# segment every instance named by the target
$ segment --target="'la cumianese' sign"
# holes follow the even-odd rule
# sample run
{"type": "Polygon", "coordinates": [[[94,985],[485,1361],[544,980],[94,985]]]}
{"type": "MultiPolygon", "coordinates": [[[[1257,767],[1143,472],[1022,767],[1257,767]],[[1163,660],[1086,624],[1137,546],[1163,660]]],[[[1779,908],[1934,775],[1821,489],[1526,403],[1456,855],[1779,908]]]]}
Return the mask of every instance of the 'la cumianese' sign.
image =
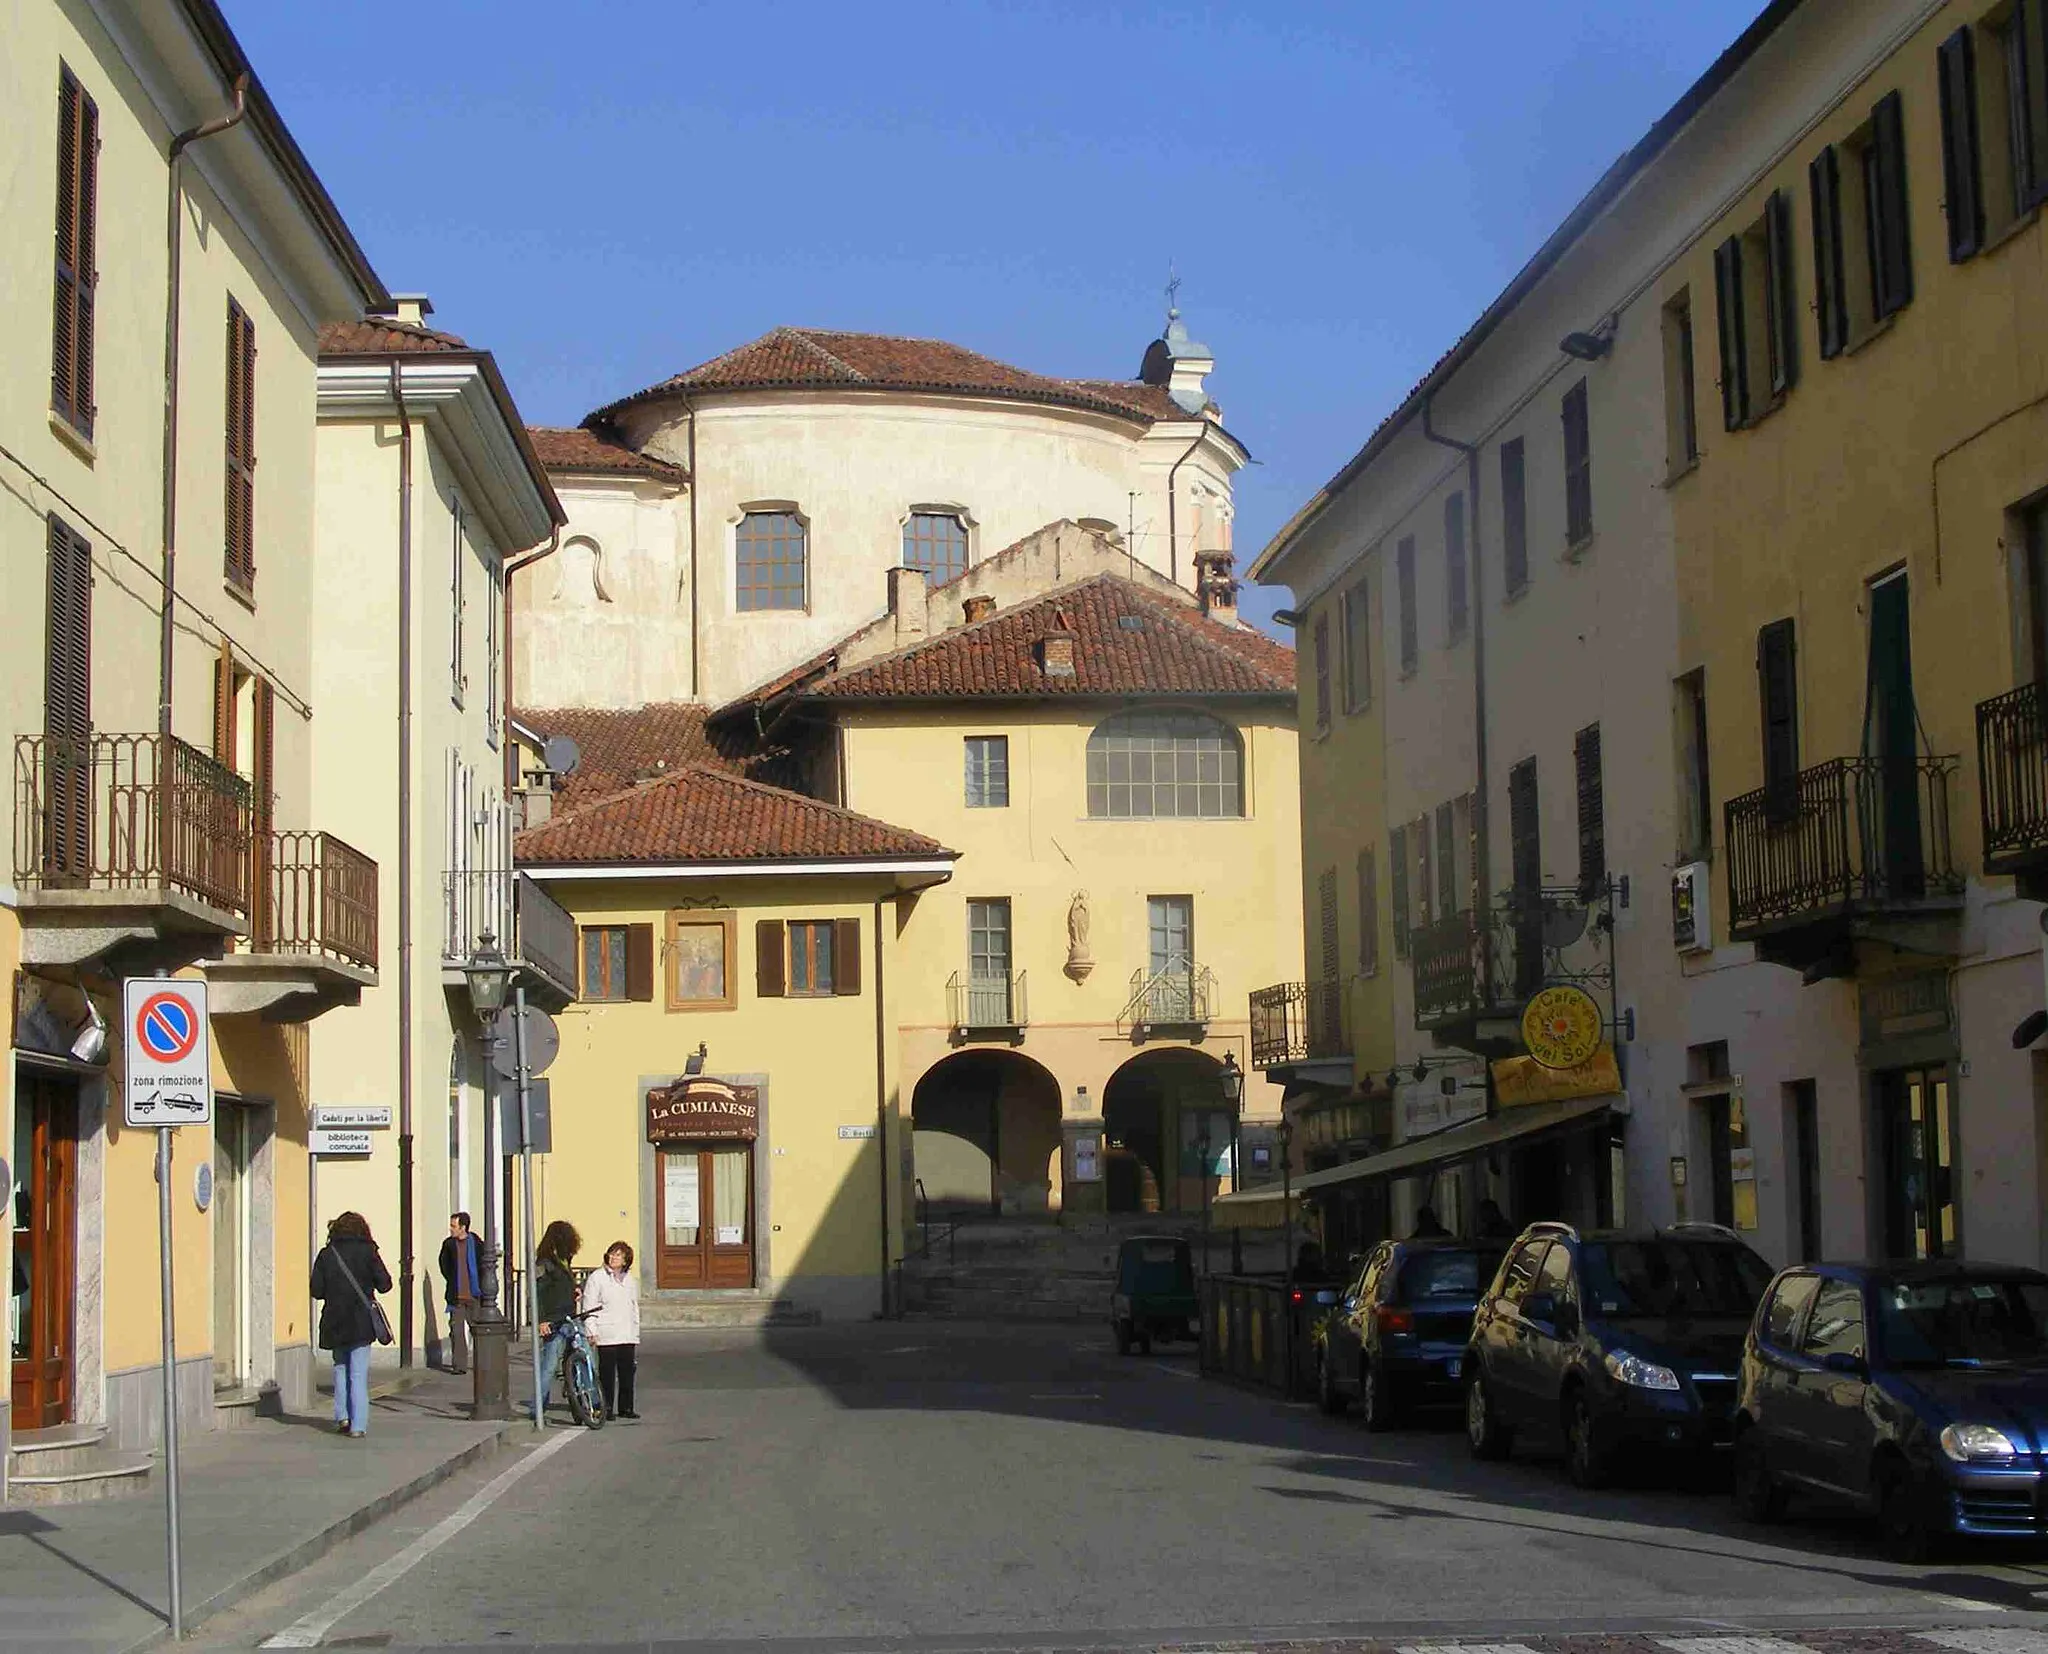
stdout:
{"type": "Polygon", "coordinates": [[[206,982],[202,979],[128,978],[123,983],[123,1021],[126,1123],[133,1128],[211,1124],[214,1106],[206,982]]]}
{"type": "Polygon", "coordinates": [[[715,1141],[753,1141],[758,1137],[759,1115],[758,1087],[734,1086],[706,1077],[692,1077],[650,1090],[647,1095],[647,1135],[650,1142],[715,1141]]]}

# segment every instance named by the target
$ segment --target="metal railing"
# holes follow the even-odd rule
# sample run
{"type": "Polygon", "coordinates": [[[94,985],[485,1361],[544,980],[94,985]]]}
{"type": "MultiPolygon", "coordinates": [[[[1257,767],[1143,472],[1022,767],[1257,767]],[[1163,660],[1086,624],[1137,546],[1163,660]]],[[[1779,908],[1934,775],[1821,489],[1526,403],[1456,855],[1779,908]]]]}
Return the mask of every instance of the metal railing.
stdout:
{"type": "Polygon", "coordinates": [[[1590,989],[1611,984],[1612,955],[1606,939],[1615,891],[1611,880],[1588,893],[1567,885],[1509,889],[1498,894],[1490,908],[1453,914],[1409,933],[1416,1027],[1423,1031],[1443,1029],[1479,1018],[1514,1016],[1531,995],[1550,982],[1573,982],[1590,989]]]}
{"type": "Polygon", "coordinates": [[[15,752],[16,800],[14,874],[19,885],[47,890],[173,889],[227,912],[242,914],[249,910],[251,791],[248,781],[176,736],[94,733],[17,737],[15,752]]]}
{"type": "Polygon", "coordinates": [[[954,973],[947,982],[951,1024],[956,1029],[996,1030],[1019,1029],[1029,1025],[1025,971],[1002,974],[954,973]]]}
{"type": "Polygon", "coordinates": [[[1210,968],[1184,963],[1155,971],[1135,970],[1131,979],[1130,994],[1119,1020],[1126,1027],[1185,1027],[1205,1025],[1213,1019],[1216,981],[1210,968]]]}
{"type": "Polygon", "coordinates": [[[1952,860],[1948,779],[1960,767],[1958,758],[1939,755],[1906,761],[1872,757],[1839,758],[1802,770],[1789,783],[1766,785],[1725,805],[1731,935],[1738,937],[1822,915],[1911,905],[1960,894],[1963,882],[1952,860]]]}
{"type": "Polygon", "coordinates": [[[1987,700],[1977,706],[1977,739],[1983,823],[1983,855],[1987,873],[2012,873],[2048,855],[2048,684],[2036,681],[1987,700]]]}
{"type": "Polygon", "coordinates": [[[1311,1394],[1314,1382],[1314,1325],[1331,1307],[1316,1300],[1328,1284],[1300,1282],[1291,1289],[1284,1278],[1211,1274],[1198,1281],[1201,1307],[1199,1366],[1202,1373],[1254,1384],[1291,1397],[1311,1394]]]}
{"type": "Polygon", "coordinates": [[[535,970],[559,991],[573,999],[577,990],[577,929],[573,917],[528,875],[512,869],[452,872],[444,875],[443,959],[457,968],[471,961],[488,945],[496,947],[509,962],[535,970]]]}
{"type": "Polygon", "coordinates": [[[257,951],[322,954],[374,969],[378,962],[378,869],[375,861],[325,832],[283,831],[271,834],[267,870],[268,894],[253,943],[257,951]]]}
{"type": "Polygon", "coordinates": [[[1287,1063],[1313,1059],[1339,1059],[1348,1055],[1348,1043],[1343,1025],[1344,985],[1335,981],[1277,983],[1254,991],[1249,995],[1252,1067],[1262,1070],[1287,1063]]]}

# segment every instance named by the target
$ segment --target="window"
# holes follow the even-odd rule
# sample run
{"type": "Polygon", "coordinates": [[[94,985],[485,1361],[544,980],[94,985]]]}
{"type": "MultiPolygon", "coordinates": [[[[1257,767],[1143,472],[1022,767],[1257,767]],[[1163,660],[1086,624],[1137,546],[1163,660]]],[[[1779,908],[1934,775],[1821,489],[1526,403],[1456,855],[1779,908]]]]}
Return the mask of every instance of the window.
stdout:
{"type": "Polygon", "coordinates": [[[254,409],[256,348],[252,321],[233,299],[227,301],[226,333],[224,566],[227,583],[245,594],[253,593],[255,572],[253,520],[256,422],[254,409]]]}
{"type": "Polygon", "coordinates": [[[1551,1294],[1558,1303],[1573,1301],[1572,1253],[1564,1244],[1553,1244],[1540,1265],[1535,1291],[1551,1294]]]}
{"type": "Polygon", "coordinates": [[[1749,228],[1726,239],[1715,251],[1716,294],[1724,428],[1739,430],[1773,409],[1794,383],[1797,298],[1793,275],[1791,199],[1781,190],[1768,198],[1763,215],[1749,228]]]}
{"type": "Polygon", "coordinates": [[[801,610],[806,604],[807,525],[793,510],[746,512],[736,530],[735,592],[738,611],[801,610]]]}
{"type": "Polygon", "coordinates": [[[1378,940],[1378,911],[1375,858],[1373,848],[1367,847],[1358,853],[1356,869],[1359,936],[1358,959],[1360,973],[1367,977],[1376,976],[1379,963],[1378,940]]]}
{"type": "Polygon", "coordinates": [[[463,706],[466,681],[464,666],[464,632],[466,603],[464,510],[459,497],[450,495],[451,557],[450,569],[451,621],[451,696],[458,707],[463,706]]]}
{"type": "Polygon", "coordinates": [[[1343,668],[1344,702],[1347,712],[1355,713],[1370,707],[1372,691],[1371,680],[1372,661],[1371,608],[1368,582],[1361,580],[1344,593],[1341,601],[1343,625],[1343,668]]]}
{"type": "Polygon", "coordinates": [[[1518,437],[1503,443],[1500,450],[1503,526],[1503,565],[1506,591],[1510,597],[1524,590],[1528,583],[1526,483],[1524,439],[1518,437]]]}
{"type": "Polygon", "coordinates": [[[1816,292],[1821,356],[1828,359],[1861,342],[1876,326],[1911,302],[1912,285],[1902,101],[1896,90],[1878,102],[1865,126],[1842,143],[1824,148],[1809,165],[1809,185],[1814,221],[1816,292]]]}
{"type": "Polygon", "coordinates": [[[1565,457],[1564,470],[1567,536],[1568,547],[1577,548],[1589,540],[1593,532],[1589,421],[1587,380],[1581,378],[1566,392],[1561,405],[1565,457]]]}
{"type": "Polygon", "coordinates": [[[487,740],[494,749],[499,743],[499,699],[502,668],[500,656],[500,614],[503,598],[501,567],[494,560],[487,562],[486,618],[487,646],[487,740]]]}
{"type": "Polygon", "coordinates": [[[1328,731],[1331,715],[1331,688],[1328,610],[1317,613],[1312,629],[1314,728],[1319,735],[1328,731]]]}
{"type": "Polygon", "coordinates": [[[1390,871],[1394,950],[1397,957],[1404,958],[1408,955],[1411,916],[1407,831],[1406,827],[1395,827],[1390,834],[1390,871]]]}
{"type": "Polygon", "coordinates": [[[1796,811],[1799,756],[1796,685],[1795,622],[1789,618],[1770,623],[1760,630],[1757,660],[1763,731],[1763,753],[1767,811],[1774,820],[1788,820],[1796,811]]]}
{"type": "Polygon", "coordinates": [[[1534,756],[1515,764],[1509,772],[1510,854],[1514,923],[1515,980],[1517,997],[1528,997],[1542,984],[1544,966],[1543,952],[1542,871],[1537,767],[1534,756]]]}
{"type": "MultiPolygon", "coordinates": [[[[970,899],[968,903],[969,955],[970,983],[1000,983],[1007,994],[1011,969],[1011,904],[1008,898],[970,899]]],[[[997,1019],[991,1026],[1000,1025],[1004,1019],[997,1019]]]]}
{"type": "Polygon", "coordinates": [[[678,909],[669,915],[667,934],[667,1008],[671,1011],[694,1010],[729,1010],[735,1007],[734,959],[737,923],[736,914],[678,909]]]}
{"type": "Polygon", "coordinates": [[[980,736],[965,738],[965,801],[968,808],[1006,808],[1009,803],[1008,745],[1006,736],[980,736]]]}
{"type": "Polygon", "coordinates": [[[647,1001],[652,999],[652,924],[585,927],[581,928],[582,974],[580,997],[587,1001],[647,1001]]]}
{"type": "Polygon", "coordinates": [[[1514,1256],[1504,1276],[1501,1296],[1510,1304],[1519,1304],[1528,1293],[1536,1277],[1547,1242],[1542,1239],[1523,1244],[1514,1256]]]}
{"type": "Polygon", "coordinates": [[[1237,733],[1221,721],[1198,712],[1137,712],[1111,717],[1090,735],[1087,751],[1088,814],[1094,818],[1121,819],[1238,817],[1243,815],[1242,750],[1237,733]]]}
{"type": "Polygon", "coordinates": [[[1437,913],[1439,918],[1447,918],[1461,911],[1459,861],[1456,851],[1456,813],[1454,804],[1447,802],[1438,806],[1435,813],[1437,897],[1437,913]]]}
{"type": "MultiPolygon", "coordinates": [[[[1181,975],[1192,973],[1194,955],[1192,935],[1193,899],[1188,896],[1151,896],[1147,903],[1148,929],[1148,975],[1156,977],[1165,974],[1181,975]]],[[[1335,876],[1333,871],[1327,875],[1331,889],[1333,918],[1335,876]]]]}
{"type": "Polygon", "coordinates": [[[2015,549],[2011,574],[2011,610],[2014,621],[2014,660],[2019,664],[2019,682],[2048,682],[2048,501],[2016,514],[2019,520],[2008,533],[2007,544],[2015,549]]]}
{"type": "Polygon", "coordinates": [[[832,920],[761,920],[756,922],[756,993],[761,998],[853,996],[861,992],[859,920],[853,919],[832,920]]]}
{"type": "Polygon", "coordinates": [[[1693,322],[1689,289],[1683,290],[1665,305],[1662,315],[1662,333],[1665,361],[1667,449],[1667,477],[1676,478],[1692,468],[1699,460],[1696,408],[1696,388],[1693,322]]]}
{"type": "Polygon", "coordinates": [[[1827,1280],[1818,1288],[1800,1345],[1800,1353],[1817,1362],[1830,1355],[1864,1356],[1866,1348],[1864,1309],[1860,1284],[1851,1281],[1827,1280]]]}
{"type": "Polygon", "coordinates": [[[1579,864],[1578,888],[1582,899],[1591,899],[1605,884],[1607,873],[1604,842],[1604,807],[1600,726],[1596,723],[1580,730],[1575,738],[1575,773],[1577,797],[1579,864]]]}
{"type": "Polygon", "coordinates": [[[1454,643],[1464,636],[1468,626],[1469,604],[1465,510],[1465,495],[1454,493],[1446,499],[1444,509],[1446,596],[1447,604],[1447,629],[1449,640],[1454,643]]]}
{"type": "Polygon", "coordinates": [[[1762,1335],[1765,1341],[1779,1348],[1791,1350],[1802,1312],[1813,1299],[1821,1278],[1811,1275],[1791,1275],[1782,1280],[1773,1294],[1764,1318],[1762,1335]]]}
{"type": "Polygon", "coordinates": [[[1410,831],[1409,840],[1417,859],[1410,883],[1417,927],[1426,929],[1439,917],[1433,905],[1437,890],[1434,873],[1434,844],[1429,816],[1425,814],[1416,820],[1410,831]]]}
{"type": "Polygon", "coordinates": [[[1680,797],[1678,858],[1682,863],[1712,858],[1712,809],[1708,751],[1704,669],[1698,669],[1675,680],[1676,736],[1680,758],[1679,773],[1680,797]]]}
{"type": "Polygon", "coordinates": [[[2042,0],[2015,0],[1996,17],[1957,29],[1937,50],[1949,256],[1953,263],[1969,259],[2004,234],[2021,215],[2048,199],[2048,4],[2042,0]]]}
{"type": "Polygon", "coordinates": [[[964,520],[956,513],[919,511],[911,514],[904,525],[902,551],[904,566],[924,571],[933,585],[950,581],[965,572],[969,562],[968,533],[964,520]]]}
{"type": "Polygon", "coordinates": [[[96,267],[98,116],[95,104],[68,69],[60,70],[58,169],[56,207],[51,409],[80,435],[90,438],[93,430],[96,267]]]}
{"type": "Polygon", "coordinates": [[[1405,677],[1416,672],[1419,656],[1415,576],[1415,541],[1411,536],[1398,541],[1396,557],[1397,589],[1399,609],[1401,671],[1405,677]]]}

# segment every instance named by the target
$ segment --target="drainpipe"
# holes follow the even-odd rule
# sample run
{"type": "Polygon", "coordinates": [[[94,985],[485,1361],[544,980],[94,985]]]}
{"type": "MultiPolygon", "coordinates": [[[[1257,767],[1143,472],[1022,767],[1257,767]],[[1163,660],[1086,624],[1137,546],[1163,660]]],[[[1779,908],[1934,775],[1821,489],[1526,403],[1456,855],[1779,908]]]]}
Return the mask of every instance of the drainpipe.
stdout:
{"type": "Polygon", "coordinates": [[[503,748],[505,796],[509,799],[517,788],[517,759],[510,726],[514,710],[515,656],[513,645],[513,576],[552,555],[560,548],[561,529],[558,524],[547,543],[509,561],[505,565],[501,634],[504,652],[504,697],[502,713],[506,728],[499,733],[503,748]]]}
{"type": "Polygon", "coordinates": [[[413,428],[404,400],[400,363],[389,363],[389,388],[399,422],[401,439],[397,489],[399,578],[399,719],[398,853],[399,955],[399,1152],[400,1298],[399,1358],[401,1367],[412,1366],[414,1312],[413,1291],[414,1266],[413,1005],[413,899],[412,744],[413,690],[412,643],[412,466],[413,428]]]}
{"type": "Polygon", "coordinates": [[[1175,483],[1179,469],[1198,450],[1208,433],[1208,423],[1205,419],[1202,431],[1169,470],[1167,489],[1169,529],[1169,576],[1177,584],[1178,579],[1177,544],[1177,497],[1175,483]]]}
{"type": "Polygon", "coordinates": [[[688,495],[691,655],[691,695],[693,700],[701,698],[701,654],[698,543],[697,426],[698,412],[694,404],[686,400],[690,420],[687,447],[688,495]]]}
{"type": "Polygon", "coordinates": [[[891,1252],[890,1203],[890,1149],[886,1061],[887,1037],[884,990],[884,898],[877,897],[874,903],[874,951],[873,990],[875,1001],[876,1136],[879,1166],[880,1316],[887,1320],[895,1314],[890,1281],[891,1252]]]}
{"type": "Polygon", "coordinates": [[[231,110],[174,136],[170,142],[167,208],[167,295],[165,331],[161,553],[162,587],[159,645],[160,696],[157,728],[165,739],[172,735],[174,692],[175,522],[178,443],[178,402],[182,228],[182,154],[192,145],[226,131],[238,124],[245,116],[249,74],[245,71],[233,81],[231,110]]]}

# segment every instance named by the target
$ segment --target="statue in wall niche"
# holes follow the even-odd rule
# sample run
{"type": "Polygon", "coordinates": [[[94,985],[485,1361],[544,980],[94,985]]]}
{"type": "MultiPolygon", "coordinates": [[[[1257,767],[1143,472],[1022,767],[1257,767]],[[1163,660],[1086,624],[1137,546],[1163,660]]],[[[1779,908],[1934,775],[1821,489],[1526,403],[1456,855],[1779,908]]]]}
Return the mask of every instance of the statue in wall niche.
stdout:
{"type": "Polygon", "coordinates": [[[1089,942],[1090,914],[1087,892],[1076,891],[1071,899],[1067,921],[1069,951],[1064,967],[1065,973],[1077,983],[1084,981],[1093,970],[1094,964],[1089,942]]]}

